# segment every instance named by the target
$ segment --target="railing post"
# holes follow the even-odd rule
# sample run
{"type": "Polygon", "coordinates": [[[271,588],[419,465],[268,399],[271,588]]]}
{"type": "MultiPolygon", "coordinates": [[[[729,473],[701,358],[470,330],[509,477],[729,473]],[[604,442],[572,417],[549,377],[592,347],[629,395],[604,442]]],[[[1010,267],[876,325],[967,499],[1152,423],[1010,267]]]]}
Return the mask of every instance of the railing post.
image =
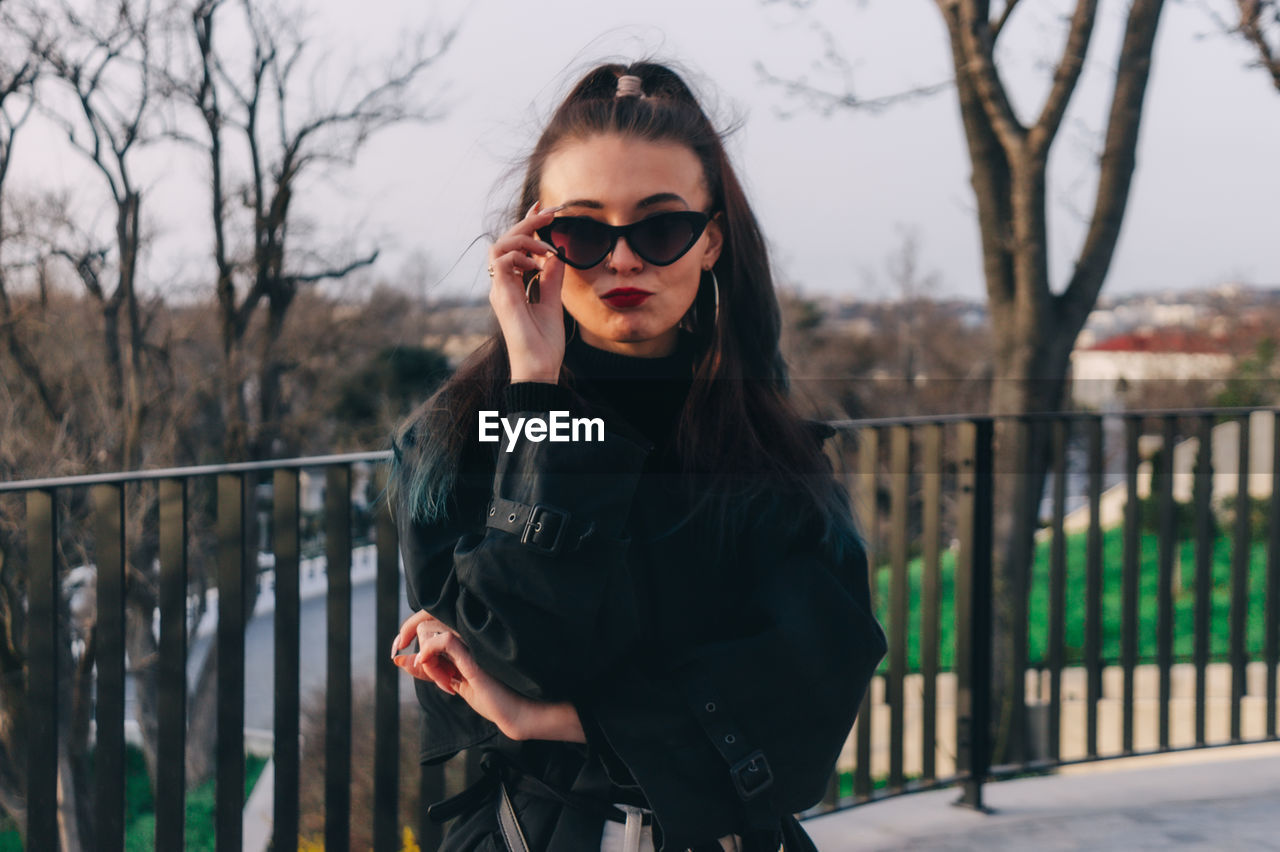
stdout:
{"type": "Polygon", "coordinates": [[[1174,460],[1177,421],[1174,417],[1164,416],[1162,428],[1162,472],[1159,485],[1159,525],[1157,611],[1157,664],[1159,672],[1159,722],[1158,747],[1162,752],[1170,748],[1171,673],[1173,660],[1174,592],[1173,579],[1174,554],[1180,546],[1175,525],[1174,488],[1175,469],[1174,460]]]}
{"type": "Polygon", "coordinates": [[[923,681],[922,734],[922,780],[928,782],[936,779],[937,739],[936,735],[937,685],[939,662],[940,593],[941,585],[940,562],[942,474],[942,426],[931,423],[922,430],[922,465],[923,477],[922,538],[924,567],[921,593],[920,664],[923,681]]]}
{"type": "Polygon", "coordinates": [[[275,588],[274,643],[274,735],[273,852],[287,852],[298,849],[299,813],[300,623],[299,565],[300,561],[299,496],[299,474],[297,470],[279,469],[274,472],[272,490],[272,521],[275,588]]]}
{"type": "Polygon", "coordinates": [[[60,595],[57,550],[56,502],[52,491],[31,491],[26,496],[29,564],[27,712],[29,723],[27,762],[27,844],[29,849],[58,850],[57,776],[58,766],[58,733],[59,627],[60,595]]]}
{"type": "Polygon", "coordinates": [[[907,562],[908,554],[908,508],[911,467],[911,426],[893,426],[890,435],[891,477],[890,591],[889,596],[889,675],[887,681],[886,697],[890,713],[889,755],[890,767],[888,787],[891,793],[902,793],[904,781],[903,751],[904,747],[904,680],[907,666],[908,600],[907,562]]]}
{"type": "Polygon", "coordinates": [[[216,636],[218,705],[216,728],[215,795],[215,847],[218,852],[241,852],[243,839],[242,810],[245,770],[244,738],[245,642],[245,587],[246,557],[245,512],[246,497],[244,476],[240,474],[222,474],[217,477],[218,601],[218,619],[216,636]]]}
{"type": "Polygon", "coordinates": [[[1054,479],[1052,528],[1053,535],[1050,559],[1048,633],[1048,661],[1050,671],[1047,756],[1050,762],[1056,763],[1060,760],[1061,740],[1061,684],[1065,653],[1065,612],[1066,537],[1064,531],[1065,519],[1068,423],[1060,419],[1053,424],[1053,475],[1054,479]]]}
{"type": "Polygon", "coordinates": [[[1124,509],[1121,638],[1121,661],[1123,678],[1122,695],[1122,749],[1124,754],[1133,754],[1134,746],[1135,672],[1137,667],[1140,527],[1139,497],[1138,493],[1139,439],[1144,424],[1140,416],[1130,415],[1125,417],[1125,469],[1126,501],[1124,509]]]}
{"type": "MultiPolygon", "coordinates": [[[[374,852],[392,852],[401,848],[398,834],[400,730],[399,691],[401,676],[390,656],[390,647],[399,627],[400,576],[397,532],[389,505],[379,499],[376,519],[377,576],[376,585],[375,644],[376,676],[375,698],[374,815],[374,852]]],[[[380,466],[376,482],[380,493],[386,493],[387,469],[380,466]]]]}
{"type": "Polygon", "coordinates": [[[98,848],[105,851],[124,849],[125,817],[125,749],[124,732],[125,686],[125,554],[123,485],[97,485],[92,488],[97,583],[96,690],[96,742],[94,752],[96,840],[98,848]]]}
{"type": "Polygon", "coordinates": [[[1088,442],[1088,489],[1089,521],[1086,545],[1086,567],[1084,659],[1086,674],[1086,753],[1090,758],[1098,755],[1098,708],[1102,690],[1101,640],[1102,634],[1103,533],[1101,523],[1101,502],[1104,460],[1103,445],[1103,421],[1101,416],[1090,416],[1086,422],[1088,442]]]}
{"type": "MultiPolygon", "coordinates": [[[[877,473],[879,453],[879,431],[874,428],[865,428],[858,432],[858,478],[856,491],[862,512],[861,525],[865,535],[865,548],[869,569],[869,592],[872,609],[875,611],[878,592],[877,553],[877,473]]],[[[853,783],[855,798],[865,800],[871,796],[873,785],[871,769],[873,675],[856,716],[856,761],[853,783]]]]}
{"type": "Polygon", "coordinates": [[[991,570],[993,525],[993,489],[992,466],[993,422],[989,419],[978,419],[959,426],[959,434],[962,456],[960,464],[960,552],[957,559],[955,580],[957,639],[957,726],[958,768],[962,774],[962,795],[956,804],[984,811],[982,787],[990,768],[991,608],[991,570]]]}
{"type": "Polygon", "coordinates": [[[1264,658],[1266,662],[1265,690],[1266,694],[1265,729],[1267,739],[1277,739],[1277,668],[1280,664],[1280,492],[1280,412],[1275,412],[1272,419],[1272,487],[1268,516],[1267,576],[1265,593],[1264,644],[1264,658]]]}
{"type": "Polygon", "coordinates": [[[185,762],[187,690],[187,488],[186,479],[163,479],[159,485],[159,558],[160,655],[158,684],[159,702],[155,843],[155,849],[178,849],[185,844],[185,762]]]}
{"type": "Polygon", "coordinates": [[[327,656],[325,746],[325,847],[328,852],[338,852],[348,849],[350,838],[351,733],[352,688],[351,683],[351,475],[349,466],[331,466],[327,473],[325,503],[325,532],[327,575],[327,656]]]}
{"type": "Polygon", "coordinates": [[[1229,613],[1229,650],[1231,673],[1230,740],[1239,743],[1242,739],[1242,702],[1247,690],[1246,673],[1248,654],[1246,647],[1246,635],[1250,589],[1251,513],[1251,501],[1248,489],[1250,462],[1250,418],[1248,413],[1239,419],[1237,446],[1237,484],[1231,565],[1231,601],[1229,613]]]}

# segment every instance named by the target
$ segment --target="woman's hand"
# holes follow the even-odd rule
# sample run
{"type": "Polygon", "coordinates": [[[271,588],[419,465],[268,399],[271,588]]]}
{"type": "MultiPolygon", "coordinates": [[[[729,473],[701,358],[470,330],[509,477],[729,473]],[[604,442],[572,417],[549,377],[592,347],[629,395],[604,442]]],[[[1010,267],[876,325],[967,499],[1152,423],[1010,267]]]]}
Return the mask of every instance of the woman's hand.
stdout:
{"type": "Polygon", "coordinates": [[[536,201],[524,218],[495,242],[488,255],[492,284],[489,298],[503,333],[511,369],[511,382],[529,381],[558,382],[565,351],[564,325],[561,296],[564,268],[553,247],[537,238],[536,230],[547,225],[558,208],[541,211],[536,201]],[[525,289],[524,272],[540,270],[538,302],[530,303],[525,289]]]}
{"type": "MultiPolygon", "coordinates": [[[[446,624],[432,616],[429,612],[423,610],[412,614],[401,626],[392,644],[391,655],[398,666],[416,658],[421,660],[421,654],[408,654],[396,656],[400,650],[406,647],[416,638],[421,649],[432,636],[446,632],[454,632],[446,624]]],[[[428,676],[421,679],[433,679],[428,676]]],[[[424,674],[426,669],[419,669],[424,674]]]]}
{"type": "Polygon", "coordinates": [[[393,659],[396,664],[415,677],[432,682],[447,693],[460,695],[477,713],[496,724],[504,735],[513,740],[535,739],[586,742],[575,707],[567,702],[547,702],[530,699],[518,693],[480,669],[458,634],[426,612],[419,612],[407,619],[392,646],[393,659]],[[395,652],[408,645],[415,635],[419,641],[419,653],[395,656],[395,652]]]}

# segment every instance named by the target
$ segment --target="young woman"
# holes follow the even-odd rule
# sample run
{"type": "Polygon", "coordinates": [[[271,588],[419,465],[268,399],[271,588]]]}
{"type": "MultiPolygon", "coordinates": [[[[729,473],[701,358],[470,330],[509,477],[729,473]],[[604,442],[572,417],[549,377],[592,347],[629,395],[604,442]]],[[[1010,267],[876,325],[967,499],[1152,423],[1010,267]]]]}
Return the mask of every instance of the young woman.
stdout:
{"type": "Polygon", "coordinates": [[[833,429],[799,417],[789,401],[786,369],[779,352],[779,312],[762,235],[717,133],[685,83],[664,65],[601,66],[582,78],[553,116],[528,161],[516,222],[489,250],[490,298],[500,329],[410,420],[395,438],[394,503],[412,608],[391,652],[419,645],[396,659],[414,677],[424,716],[421,760],[439,762],[466,748],[483,750],[484,780],[432,809],[438,819],[453,819],[443,850],[812,850],[792,815],[819,802],[886,640],[870,610],[865,552],[822,446],[833,429]]]}

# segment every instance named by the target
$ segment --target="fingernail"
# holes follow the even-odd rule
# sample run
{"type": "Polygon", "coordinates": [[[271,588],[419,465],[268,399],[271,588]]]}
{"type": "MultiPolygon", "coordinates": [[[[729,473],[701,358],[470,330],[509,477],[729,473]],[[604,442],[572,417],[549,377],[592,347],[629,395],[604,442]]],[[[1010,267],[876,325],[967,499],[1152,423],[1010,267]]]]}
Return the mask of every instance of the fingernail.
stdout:
{"type": "Polygon", "coordinates": [[[540,211],[543,215],[555,213],[565,209],[566,205],[562,205],[540,211]]]}
{"type": "Polygon", "coordinates": [[[526,215],[527,216],[533,215],[537,210],[539,206],[540,201],[535,201],[529,210],[526,215]]]}
{"type": "Polygon", "coordinates": [[[553,254],[557,253],[557,249],[553,246],[545,241],[539,240],[539,244],[545,247],[547,252],[553,254]]]}

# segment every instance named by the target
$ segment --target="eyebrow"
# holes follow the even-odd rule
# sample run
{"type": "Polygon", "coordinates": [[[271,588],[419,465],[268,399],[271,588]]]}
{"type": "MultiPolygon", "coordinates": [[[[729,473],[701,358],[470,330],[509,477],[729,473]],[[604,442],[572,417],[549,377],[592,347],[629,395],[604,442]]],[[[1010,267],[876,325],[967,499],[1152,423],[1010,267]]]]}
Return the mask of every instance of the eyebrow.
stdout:
{"type": "MultiPolygon", "coordinates": [[[[636,204],[636,209],[643,209],[663,203],[670,202],[679,202],[688,207],[688,202],[681,196],[672,192],[662,192],[646,197],[636,204]]],[[[598,201],[590,199],[577,199],[566,202],[561,206],[565,208],[572,207],[584,207],[590,209],[603,209],[604,205],[598,201]]]]}

